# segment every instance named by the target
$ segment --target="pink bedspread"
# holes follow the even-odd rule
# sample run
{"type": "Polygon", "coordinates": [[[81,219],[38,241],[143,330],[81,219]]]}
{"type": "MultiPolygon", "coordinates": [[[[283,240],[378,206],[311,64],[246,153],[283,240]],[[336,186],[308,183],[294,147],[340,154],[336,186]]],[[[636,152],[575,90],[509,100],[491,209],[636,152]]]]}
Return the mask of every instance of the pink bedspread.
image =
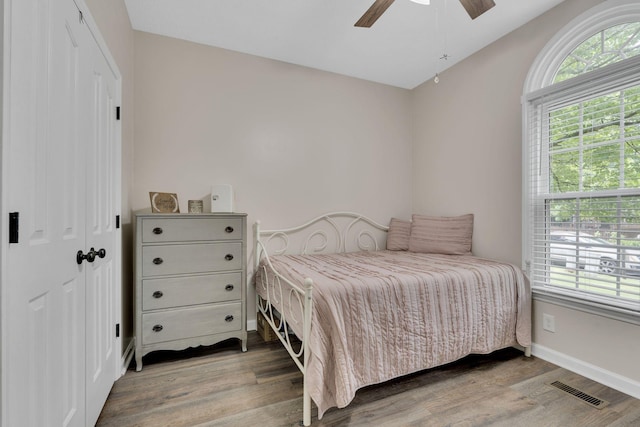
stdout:
{"type": "MultiPolygon", "coordinates": [[[[528,347],[531,343],[531,301],[528,281],[517,266],[469,256],[435,255],[396,251],[374,251],[324,255],[274,256],[269,259],[275,269],[288,279],[301,284],[307,276],[313,280],[313,309],[310,346],[311,352],[305,380],[309,383],[311,396],[317,406],[319,419],[331,406],[344,407],[350,403],[359,388],[454,361],[472,353],[486,353],[516,344],[528,347]]],[[[273,283],[273,275],[261,266],[256,273],[256,290],[264,299],[268,295],[264,283],[273,283]]],[[[301,337],[302,324],[291,320],[290,327],[301,337]]],[[[274,304],[279,311],[287,313],[288,309],[281,304],[290,299],[286,297],[274,304]]],[[[298,309],[294,307],[295,317],[301,319],[298,309]]]]}

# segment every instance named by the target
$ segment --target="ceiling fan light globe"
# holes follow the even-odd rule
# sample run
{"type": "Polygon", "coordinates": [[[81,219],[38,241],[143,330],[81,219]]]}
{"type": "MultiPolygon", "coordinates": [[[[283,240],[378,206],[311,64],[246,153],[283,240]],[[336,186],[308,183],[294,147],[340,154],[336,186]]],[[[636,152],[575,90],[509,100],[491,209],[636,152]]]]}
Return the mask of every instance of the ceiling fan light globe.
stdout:
{"type": "Polygon", "coordinates": [[[424,5],[430,5],[430,0],[411,0],[412,2],[424,5]]]}

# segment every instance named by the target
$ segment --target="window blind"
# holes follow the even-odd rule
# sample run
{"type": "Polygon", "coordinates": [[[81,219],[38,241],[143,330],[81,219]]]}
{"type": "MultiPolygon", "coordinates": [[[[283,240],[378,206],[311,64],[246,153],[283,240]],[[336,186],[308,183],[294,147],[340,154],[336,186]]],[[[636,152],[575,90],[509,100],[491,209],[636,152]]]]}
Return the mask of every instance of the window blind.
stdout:
{"type": "Polygon", "coordinates": [[[546,88],[527,97],[525,109],[525,256],[532,287],[640,312],[640,62],[631,60],[614,66],[609,70],[600,70],[546,88]]]}

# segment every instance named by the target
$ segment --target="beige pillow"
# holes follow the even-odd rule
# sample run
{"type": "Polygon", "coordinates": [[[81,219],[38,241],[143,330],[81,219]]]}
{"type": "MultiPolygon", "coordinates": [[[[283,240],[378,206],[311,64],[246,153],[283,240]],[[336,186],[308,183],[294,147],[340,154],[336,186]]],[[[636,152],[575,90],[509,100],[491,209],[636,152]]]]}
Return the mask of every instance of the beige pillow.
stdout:
{"type": "Polygon", "coordinates": [[[470,255],[471,251],[474,215],[470,214],[454,217],[435,217],[413,214],[409,243],[409,252],[444,254],[470,255]]]}
{"type": "Polygon", "coordinates": [[[405,251],[409,249],[409,242],[411,226],[411,222],[402,220],[393,217],[390,222],[387,238],[387,249],[396,251],[401,250],[405,251]]]}

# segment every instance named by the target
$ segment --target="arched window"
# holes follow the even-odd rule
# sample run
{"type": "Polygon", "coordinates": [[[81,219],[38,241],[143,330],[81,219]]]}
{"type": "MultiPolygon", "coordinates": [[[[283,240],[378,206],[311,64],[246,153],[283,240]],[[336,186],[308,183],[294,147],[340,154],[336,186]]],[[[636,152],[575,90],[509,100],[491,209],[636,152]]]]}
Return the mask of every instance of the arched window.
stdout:
{"type": "Polygon", "coordinates": [[[630,22],[616,25],[602,30],[587,39],[570,52],[558,68],[553,81],[555,83],[566,80],[640,54],[640,22],[630,22]]]}
{"type": "Polygon", "coordinates": [[[637,318],[640,314],[640,3],[628,0],[609,0],[574,20],[549,43],[537,58],[525,83],[524,100],[523,182],[525,194],[523,212],[523,254],[525,266],[535,292],[570,301],[576,301],[637,318]]]}

